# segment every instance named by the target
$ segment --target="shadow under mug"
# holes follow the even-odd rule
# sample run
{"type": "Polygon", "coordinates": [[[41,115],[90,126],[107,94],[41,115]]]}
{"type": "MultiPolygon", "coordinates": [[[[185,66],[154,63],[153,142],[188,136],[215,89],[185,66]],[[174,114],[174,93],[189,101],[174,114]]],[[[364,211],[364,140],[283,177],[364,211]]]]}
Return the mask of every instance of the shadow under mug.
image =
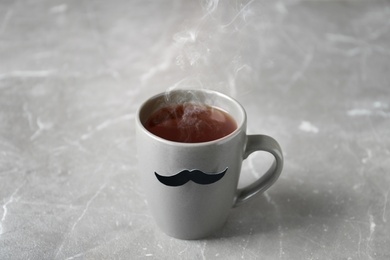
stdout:
{"type": "Polygon", "coordinates": [[[245,202],[254,195],[264,192],[278,179],[283,167],[283,157],[281,149],[276,140],[266,135],[246,135],[246,114],[244,108],[234,99],[221,93],[210,90],[175,90],[168,93],[162,93],[152,97],[142,104],[136,115],[136,132],[139,169],[149,209],[153,217],[160,229],[170,236],[181,239],[200,239],[210,235],[224,225],[231,209],[245,202]],[[152,113],[164,106],[188,102],[196,102],[221,109],[230,114],[237,124],[237,129],[229,135],[209,142],[189,143],[173,142],[154,135],[145,128],[145,123],[152,113]],[[265,151],[271,153],[275,159],[271,167],[262,177],[251,184],[241,189],[237,188],[240,175],[242,161],[255,151],[265,151]],[[170,177],[181,178],[181,185],[170,185],[170,182],[166,182],[170,177]],[[201,181],[203,175],[212,180],[206,183],[201,181]]]}

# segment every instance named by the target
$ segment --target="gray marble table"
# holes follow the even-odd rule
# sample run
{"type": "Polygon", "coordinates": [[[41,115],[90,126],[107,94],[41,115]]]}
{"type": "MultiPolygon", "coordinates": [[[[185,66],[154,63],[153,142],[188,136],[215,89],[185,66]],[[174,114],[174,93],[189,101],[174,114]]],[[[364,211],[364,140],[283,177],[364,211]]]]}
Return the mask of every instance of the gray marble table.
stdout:
{"type": "MultiPolygon", "coordinates": [[[[390,2],[373,0],[359,1],[304,1],[296,0],[274,1],[150,1],[6,0],[0,2],[0,259],[338,259],[390,259],[390,2]],[[243,104],[248,114],[248,134],[259,133],[271,135],[279,141],[284,151],[285,167],[280,179],[271,189],[240,207],[233,209],[224,228],[208,239],[193,241],[183,241],[168,237],[157,228],[148,210],[137,169],[137,157],[135,149],[134,117],[137,107],[150,95],[177,88],[204,88],[217,90],[232,96],[243,104]]],[[[240,187],[259,177],[270,161],[266,155],[258,153],[246,160],[243,166],[240,187]]]]}

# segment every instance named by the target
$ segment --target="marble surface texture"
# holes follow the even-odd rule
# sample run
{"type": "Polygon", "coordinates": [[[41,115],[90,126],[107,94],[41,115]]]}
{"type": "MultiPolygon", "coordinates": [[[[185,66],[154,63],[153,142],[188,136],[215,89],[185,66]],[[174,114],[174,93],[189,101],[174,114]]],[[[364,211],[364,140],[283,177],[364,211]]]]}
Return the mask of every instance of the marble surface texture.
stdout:
{"type": "MultiPolygon", "coordinates": [[[[390,2],[376,0],[346,1],[255,0],[217,1],[166,1],[6,0],[0,2],[0,259],[346,259],[390,259],[390,2]],[[248,132],[271,135],[280,142],[285,156],[285,167],[278,182],[266,192],[232,211],[224,228],[208,239],[193,241],[183,241],[168,237],[157,228],[148,210],[137,167],[134,120],[136,109],[148,96],[175,88],[205,88],[217,90],[232,96],[242,103],[248,113],[248,132]]],[[[260,177],[270,160],[265,154],[258,153],[248,158],[243,165],[240,187],[260,177]]]]}

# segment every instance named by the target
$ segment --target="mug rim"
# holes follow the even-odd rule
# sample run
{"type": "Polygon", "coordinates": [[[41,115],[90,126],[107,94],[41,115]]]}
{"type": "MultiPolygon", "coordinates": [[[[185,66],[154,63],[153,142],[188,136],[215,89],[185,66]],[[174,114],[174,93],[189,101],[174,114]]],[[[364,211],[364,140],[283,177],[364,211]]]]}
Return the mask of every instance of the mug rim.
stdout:
{"type": "MultiPolygon", "coordinates": [[[[141,113],[147,104],[164,96],[168,93],[168,92],[162,92],[152,96],[147,99],[141,104],[137,110],[136,115],[136,122],[139,128],[150,137],[156,140],[156,141],[171,145],[180,146],[189,146],[189,147],[210,145],[228,141],[238,135],[244,128],[245,132],[246,120],[247,116],[245,110],[241,104],[235,99],[223,93],[214,90],[206,89],[177,89],[173,90],[169,90],[169,94],[174,93],[186,92],[189,93],[203,93],[207,95],[212,95],[223,98],[233,104],[237,109],[241,118],[238,119],[232,115],[232,113],[228,112],[234,119],[237,123],[237,127],[234,131],[227,135],[223,137],[214,140],[203,142],[188,143],[168,140],[158,136],[148,131],[144,125],[141,121],[141,113]]],[[[219,109],[224,109],[223,107],[219,109]]]]}

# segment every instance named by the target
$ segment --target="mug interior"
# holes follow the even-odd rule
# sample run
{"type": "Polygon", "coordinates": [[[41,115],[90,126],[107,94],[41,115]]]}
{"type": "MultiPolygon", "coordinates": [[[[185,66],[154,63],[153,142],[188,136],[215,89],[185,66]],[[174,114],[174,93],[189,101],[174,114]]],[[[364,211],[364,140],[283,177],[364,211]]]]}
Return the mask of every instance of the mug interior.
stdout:
{"type": "MultiPolygon", "coordinates": [[[[176,105],[189,102],[218,108],[228,113],[235,121],[237,125],[237,129],[228,135],[217,140],[223,139],[235,134],[238,130],[242,128],[245,123],[246,118],[245,111],[241,105],[237,101],[230,97],[217,91],[207,90],[174,90],[165,93],[161,93],[147,100],[139,109],[137,119],[145,131],[154,136],[160,138],[151,133],[145,128],[145,124],[149,117],[157,110],[167,106],[176,105]]],[[[186,143],[189,144],[197,144],[195,143],[186,143]]],[[[165,139],[161,138],[166,141],[165,139]]]]}

